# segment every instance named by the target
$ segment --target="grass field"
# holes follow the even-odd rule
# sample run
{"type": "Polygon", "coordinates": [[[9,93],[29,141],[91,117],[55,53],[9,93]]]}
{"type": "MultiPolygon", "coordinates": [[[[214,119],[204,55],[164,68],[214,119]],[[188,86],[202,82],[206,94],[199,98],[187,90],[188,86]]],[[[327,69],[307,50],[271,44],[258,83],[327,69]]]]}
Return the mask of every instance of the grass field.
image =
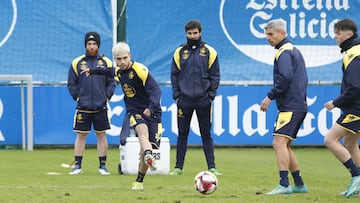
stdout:
{"type": "MultiPolygon", "coordinates": [[[[0,202],[125,202],[191,203],[232,202],[259,202],[288,203],[299,202],[303,203],[310,202],[325,202],[329,203],[348,202],[360,202],[360,197],[346,198],[339,195],[346,187],[350,180],[349,174],[345,169],[326,148],[295,148],[300,163],[303,177],[310,191],[306,194],[278,195],[264,195],[278,184],[278,172],[276,168],[274,151],[270,148],[215,148],[217,168],[224,174],[219,179],[219,186],[216,192],[210,195],[203,195],[195,191],[193,184],[193,178],[197,172],[205,170],[206,166],[203,153],[201,148],[189,148],[183,175],[179,176],[157,175],[149,175],[145,177],[145,191],[130,191],[131,183],[136,179],[135,175],[118,175],[119,151],[118,147],[111,147],[109,152],[107,165],[111,173],[110,177],[97,175],[98,162],[96,148],[86,148],[83,164],[83,175],[73,176],[68,175],[69,170],[60,167],[60,163],[70,163],[73,159],[73,149],[36,149],[31,152],[16,150],[0,150],[0,202]],[[60,175],[47,175],[48,172],[56,172],[60,175]]],[[[171,148],[171,169],[174,165],[175,150],[171,148]]]]}

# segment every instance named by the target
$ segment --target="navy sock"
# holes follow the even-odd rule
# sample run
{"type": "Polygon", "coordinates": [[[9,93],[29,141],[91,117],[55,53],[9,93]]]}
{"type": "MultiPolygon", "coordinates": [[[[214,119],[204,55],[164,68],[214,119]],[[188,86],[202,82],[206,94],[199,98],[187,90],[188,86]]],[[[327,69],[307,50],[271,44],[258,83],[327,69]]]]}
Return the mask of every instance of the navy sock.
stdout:
{"type": "Polygon", "coordinates": [[[99,157],[99,166],[100,164],[99,168],[102,168],[104,165],[105,167],[107,156],[102,156],[104,157],[99,157]]]}
{"type": "Polygon", "coordinates": [[[138,176],[137,177],[136,182],[143,182],[144,176],[145,178],[145,173],[138,172],[138,176]]]}
{"type": "Polygon", "coordinates": [[[300,171],[298,170],[293,172],[292,171],[292,176],[294,180],[294,182],[296,186],[303,186],[304,184],[304,183],[300,174],[300,171]]]}
{"type": "Polygon", "coordinates": [[[84,157],[80,156],[75,156],[75,165],[79,165],[79,166],[81,169],[82,159],[84,157]]]}
{"type": "Polygon", "coordinates": [[[357,176],[359,176],[360,175],[360,171],[353,161],[351,157],[349,160],[342,164],[350,171],[352,177],[357,176]]]}
{"type": "Polygon", "coordinates": [[[288,171],[279,171],[280,177],[280,185],[285,186],[283,187],[288,187],[289,185],[288,175],[288,171]]]}

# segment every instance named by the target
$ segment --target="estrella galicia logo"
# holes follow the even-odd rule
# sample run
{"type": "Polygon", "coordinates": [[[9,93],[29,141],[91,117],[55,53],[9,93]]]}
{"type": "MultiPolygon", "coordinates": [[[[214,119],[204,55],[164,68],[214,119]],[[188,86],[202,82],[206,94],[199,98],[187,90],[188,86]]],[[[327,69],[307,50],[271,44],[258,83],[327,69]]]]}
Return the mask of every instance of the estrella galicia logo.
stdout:
{"type": "Polygon", "coordinates": [[[4,45],[11,35],[12,34],[16,24],[17,18],[17,10],[16,1],[14,0],[4,0],[6,1],[2,1],[0,9],[0,26],[1,24],[0,28],[0,48],[4,45]]]}
{"type": "Polygon", "coordinates": [[[225,35],[234,47],[247,56],[257,61],[271,65],[273,64],[274,56],[268,53],[274,53],[274,48],[267,43],[264,28],[267,22],[276,19],[283,19],[286,23],[287,33],[290,40],[297,48],[301,50],[306,62],[307,67],[315,67],[322,66],[336,62],[341,59],[340,50],[334,39],[334,24],[340,19],[351,16],[355,22],[359,22],[360,18],[355,15],[360,6],[359,1],[340,0],[332,1],[310,1],[300,0],[296,1],[274,0],[248,0],[244,1],[232,0],[221,0],[219,14],[221,27],[225,35]]]}

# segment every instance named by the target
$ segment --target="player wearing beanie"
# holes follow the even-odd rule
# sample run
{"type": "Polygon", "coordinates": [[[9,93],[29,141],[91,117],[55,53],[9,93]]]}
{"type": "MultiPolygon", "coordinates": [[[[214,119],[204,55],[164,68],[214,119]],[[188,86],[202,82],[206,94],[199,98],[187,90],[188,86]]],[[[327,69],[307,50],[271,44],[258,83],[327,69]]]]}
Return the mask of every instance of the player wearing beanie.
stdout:
{"type": "Polygon", "coordinates": [[[89,32],[87,33],[86,33],[85,37],[84,41],[85,39],[85,47],[86,49],[87,42],[90,41],[95,41],[98,46],[99,49],[100,47],[100,43],[101,39],[100,35],[96,32],[89,32]]]}
{"type": "Polygon", "coordinates": [[[76,112],[75,111],[73,131],[77,133],[77,137],[74,146],[75,166],[69,174],[74,175],[82,173],[82,166],[83,154],[85,150],[85,144],[87,135],[91,130],[92,125],[97,137],[97,147],[99,159],[99,173],[102,175],[106,175],[110,174],[105,165],[107,157],[108,145],[105,131],[110,129],[110,125],[107,113],[107,101],[110,100],[114,92],[116,85],[114,78],[100,75],[97,75],[93,77],[87,77],[80,73],[83,69],[90,68],[96,68],[100,67],[107,68],[112,68],[112,61],[102,54],[99,54],[100,40],[100,35],[96,32],[89,32],[85,34],[85,42],[86,54],[78,57],[72,61],[68,76],[68,88],[71,95],[77,103],[76,112]]]}

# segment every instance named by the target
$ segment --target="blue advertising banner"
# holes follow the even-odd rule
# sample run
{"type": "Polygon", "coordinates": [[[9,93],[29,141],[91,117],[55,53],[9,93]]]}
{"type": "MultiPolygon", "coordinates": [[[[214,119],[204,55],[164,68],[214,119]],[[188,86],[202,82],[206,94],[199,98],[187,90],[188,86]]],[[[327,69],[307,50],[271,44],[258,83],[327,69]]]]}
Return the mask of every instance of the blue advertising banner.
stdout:
{"type": "MultiPolygon", "coordinates": [[[[261,0],[185,0],[179,1],[157,0],[137,0],[135,1],[126,1],[126,41],[131,45],[133,58],[147,65],[158,81],[163,84],[169,82],[170,65],[173,52],[178,46],[186,41],[184,29],[185,23],[191,19],[198,19],[203,25],[202,39],[214,47],[218,52],[221,69],[221,81],[226,84],[246,82],[253,83],[271,80],[272,64],[274,53],[274,49],[267,44],[263,30],[265,23],[271,20],[280,18],[286,21],[288,37],[302,52],[305,58],[310,82],[340,82],[340,61],[341,55],[334,39],[334,23],[339,19],[348,17],[360,23],[360,17],[359,13],[360,1],[338,0],[317,1],[299,0],[294,1],[276,0],[269,1],[261,0]]],[[[98,31],[101,36],[101,52],[112,58],[111,50],[115,37],[116,17],[113,13],[115,9],[113,4],[114,0],[97,1],[99,0],[77,1],[68,0],[58,1],[39,0],[35,1],[17,0],[2,0],[0,8],[0,53],[3,57],[0,74],[32,74],[34,81],[42,83],[61,83],[66,82],[68,69],[73,58],[84,53],[84,34],[89,31],[98,31]]]]}
{"type": "MultiPolygon", "coordinates": [[[[276,114],[275,103],[267,113],[259,112],[259,104],[271,86],[233,86],[237,84],[270,84],[272,80],[272,66],[275,50],[267,44],[263,30],[266,23],[271,20],[281,18],[286,22],[288,37],[302,52],[305,57],[310,84],[334,84],[341,81],[341,55],[334,39],[334,23],[339,19],[348,17],[359,23],[360,1],[338,0],[315,1],[301,0],[288,1],[284,0],[196,0],[169,1],[165,0],[138,0],[126,2],[126,40],[131,46],[132,58],[145,64],[162,86],[163,92],[162,100],[164,136],[169,137],[171,144],[175,144],[177,131],[176,116],[176,106],[171,97],[171,89],[168,85],[170,78],[170,68],[173,52],[178,46],[186,41],[184,26],[190,19],[197,19],[203,24],[202,38],[217,50],[220,63],[222,85],[214,102],[214,120],[212,132],[216,145],[271,145],[272,139],[271,134],[276,114]]],[[[35,145],[74,144],[75,134],[72,130],[75,103],[71,98],[65,85],[71,61],[78,56],[84,54],[84,34],[89,31],[98,31],[102,37],[100,51],[112,59],[111,49],[114,40],[114,0],[62,1],[47,1],[3,0],[0,7],[0,52],[2,56],[0,74],[31,74],[35,83],[42,85],[34,87],[34,137],[35,145]]],[[[294,144],[301,145],[323,145],[323,137],[332,124],[341,113],[338,109],[328,112],[323,108],[323,104],[329,99],[336,97],[340,87],[333,85],[326,86],[309,86],[308,91],[309,112],[294,144]]],[[[0,86],[0,144],[21,144],[21,126],[20,91],[18,86],[0,86]]],[[[109,113],[112,128],[107,132],[110,144],[118,144],[122,120],[125,113],[122,91],[118,88],[109,105],[109,113]]],[[[201,144],[196,119],[193,119],[189,143],[193,145],[201,144]]],[[[96,138],[92,133],[88,138],[88,144],[96,144],[96,138]]]]}
{"type": "Polygon", "coordinates": [[[221,82],[228,82],[251,81],[255,82],[272,80],[272,66],[275,50],[269,46],[265,38],[264,27],[268,21],[281,18],[286,22],[288,38],[301,50],[304,56],[308,70],[309,82],[315,83],[340,81],[341,67],[340,61],[341,57],[340,51],[334,39],[334,24],[338,19],[350,18],[359,24],[360,20],[359,10],[360,6],[360,1],[339,0],[325,1],[317,1],[299,0],[295,1],[277,0],[270,1],[262,0],[196,0],[169,1],[147,0],[127,1],[127,40],[133,48],[132,54],[135,59],[147,65],[160,82],[169,82],[170,66],[173,52],[178,46],[186,41],[184,26],[190,19],[198,19],[202,24],[202,39],[214,47],[218,52],[221,69],[221,82]]]}
{"type": "MultiPolygon", "coordinates": [[[[313,83],[332,82],[340,82],[340,61],[341,55],[334,39],[334,23],[339,19],[348,17],[360,23],[360,17],[359,13],[360,1],[338,0],[317,1],[301,0],[292,1],[278,0],[267,1],[263,0],[185,0],[179,1],[157,0],[137,0],[135,1],[126,1],[126,41],[131,45],[133,58],[147,65],[158,81],[163,84],[169,82],[170,65],[173,52],[178,46],[186,41],[184,29],[185,23],[191,19],[199,19],[203,26],[202,39],[214,47],[218,52],[221,69],[221,80],[224,84],[253,83],[268,81],[272,79],[272,63],[275,50],[267,44],[263,30],[265,23],[271,20],[280,18],[286,21],[288,37],[302,52],[305,58],[308,69],[309,81],[313,83]]],[[[32,74],[35,82],[46,83],[65,83],[67,79],[67,72],[73,58],[84,53],[84,34],[89,31],[98,31],[102,37],[100,51],[112,59],[111,49],[115,38],[116,17],[113,13],[115,9],[113,4],[114,0],[100,1],[96,0],[80,1],[67,0],[57,1],[39,0],[35,1],[17,0],[2,0],[0,8],[0,53],[3,57],[0,74],[32,74]]]]}
{"type": "MultiPolygon", "coordinates": [[[[215,145],[234,146],[249,146],[272,145],[272,132],[277,111],[274,101],[267,112],[261,112],[259,105],[263,98],[271,87],[267,86],[221,86],[213,104],[213,121],[212,132],[215,145]]],[[[76,104],[70,96],[65,86],[35,86],[34,91],[34,145],[73,145],[76,135],[72,130],[73,119],[76,104]]],[[[323,145],[323,137],[340,114],[340,109],[334,109],[331,113],[322,106],[325,102],[336,97],[340,90],[340,86],[308,86],[308,101],[309,111],[298,135],[298,139],[294,141],[294,145],[323,145]]],[[[19,87],[9,86],[0,86],[0,145],[21,144],[21,127],[20,92],[19,87]]],[[[177,110],[175,102],[171,97],[171,87],[162,85],[163,136],[170,138],[170,144],[176,144],[177,136],[177,110]]],[[[117,88],[115,94],[108,104],[111,129],[107,131],[109,143],[118,145],[120,140],[119,136],[125,111],[123,100],[124,96],[120,88],[117,88]]],[[[189,138],[189,145],[201,145],[201,140],[197,120],[194,114],[189,138]]],[[[87,144],[96,144],[96,137],[92,132],[87,139],[87,144]]]]}
{"type": "Polygon", "coordinates": [[[67,81],[67,74],[72,60],[76,57],[85,53],[84,40],[85,33],[91,31],[97,31],[101,36],[101,44],[100,51],[112,59],[111,50],[113,43],[113,17],[111,0],[95,0],[79,1],[67,0],[57,1],[39,0],[35,1],[21,0],[2,0],[0,8],[0,55],[4,57],[1,61],[2,67],[0,70],[0,74],[33,74],[33,81],[45,83],[55,83],[67,81]]]}

